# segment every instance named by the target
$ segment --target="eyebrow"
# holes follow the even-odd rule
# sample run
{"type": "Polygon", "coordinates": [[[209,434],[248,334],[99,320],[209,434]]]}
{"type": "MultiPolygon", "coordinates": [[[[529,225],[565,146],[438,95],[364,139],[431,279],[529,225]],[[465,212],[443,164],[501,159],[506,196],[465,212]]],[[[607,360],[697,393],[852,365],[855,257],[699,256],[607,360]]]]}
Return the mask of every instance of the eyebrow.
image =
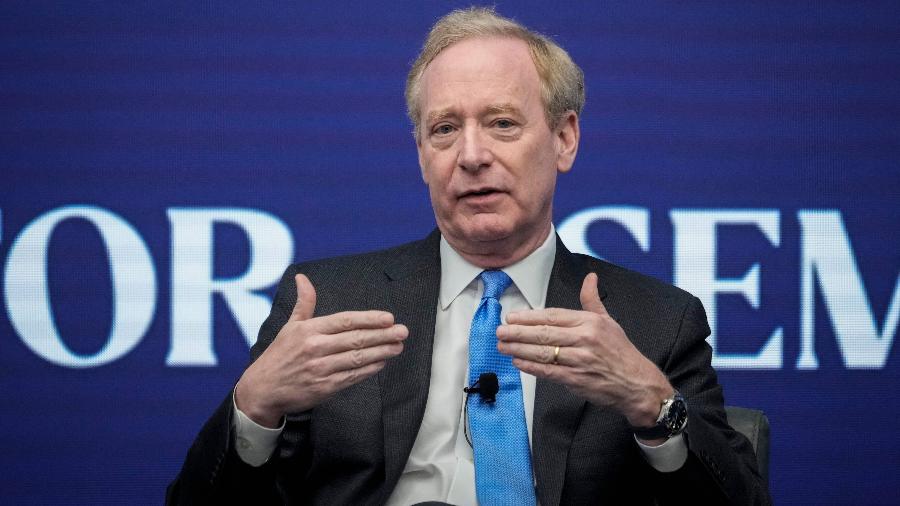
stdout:
{"type": "Polygon", "coordinates": [[[426,118],[426,124],[432,124],[443,120],[456,115],[450,108],[441,110],[429,112],[426,118]]]}
{"type": "MultiPolygon", "coordinates": [[[[493,104],[487,107],[485,111],[487,115],[512,114],[520,115],[520,111],[519,108],[510,103],[504,103],[500,104],[493,104]]],[[[431,112],[426,115],[426,124],[433,124],[449,118],[456,117],[457,113],[451,108],[448,108],[431,112]]]]}
{"type": "Polygon", "coordinates": [[[487,108],[487,113],[492,115],[499,114],[519,114],[519,109],[510,103],[504,103],[500,104],[492,105],[487,108]]]}

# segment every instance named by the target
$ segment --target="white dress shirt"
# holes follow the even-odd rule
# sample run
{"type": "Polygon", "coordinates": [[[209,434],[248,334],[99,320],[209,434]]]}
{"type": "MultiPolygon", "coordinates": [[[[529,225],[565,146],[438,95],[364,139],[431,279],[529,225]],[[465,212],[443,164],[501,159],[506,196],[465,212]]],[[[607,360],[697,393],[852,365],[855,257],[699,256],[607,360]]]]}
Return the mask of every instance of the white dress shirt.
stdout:
{"type": "MultiPolygon", "coordinates": [[[[442,237],[440,245],[441,280],[435,328],[429,391],[422,423],[403,472],[387,504],[392,505],[406,505],[435,500],[463,506],[477,504],[475,485],[473,452],[464,435],[465,422],[463,409],[468,372],[468,341],[471,322],[481,298],[483,287],[478,275],[484,270],[466,261],[442,237]]],[[[523,260],[503,269],[513,282],[500,298],[502,308],[501,322],[509,311],[544,308],[549,279],[556,253],[555,233],[553,228],[542,245],[523,260]]],[[[258,466],[266,462],[274,450],[283,427],[270,430],[255,423],[235,406],[234,426],[238,456],[248,464],[258,466]]],[[[687,457],[687,446],[680,435],[655,448],[638,443],[650,465],[664,472],[680,469],[687,457]]],[[[529,440],[531,441],[536,377],[521,372],[523,401],[529,440]]]]}

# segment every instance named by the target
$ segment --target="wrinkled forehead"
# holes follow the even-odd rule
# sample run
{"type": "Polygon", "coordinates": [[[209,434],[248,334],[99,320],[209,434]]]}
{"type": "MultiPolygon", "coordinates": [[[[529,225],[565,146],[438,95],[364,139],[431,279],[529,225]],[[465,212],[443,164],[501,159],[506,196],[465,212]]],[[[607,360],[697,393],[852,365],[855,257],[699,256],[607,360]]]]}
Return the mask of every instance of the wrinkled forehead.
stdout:
{"type": "Polygon", "coordinates": [[[487,107],[513,107],[518,100],[530,100],[530,95],[540,90],[540,80],[529,49],[524,40],[508,37],[482,37],[464,40],[447,47],[432,60],[423,72],[419,88],[420,119],[426,119],[437,110],[449,107],[448,101],[480,98],[487,101],[487,107]]]}
{"type": "Polygon", "coordinates": [[[421,80],[446,78],[456,73],[463,72],[470,70],[485,72],[496,71],[505,73],[513,78],[513,72],[532,73],[537,76],[537,69],[534,63],[530,48],[524,40],[509,36],[478,36],[464,39],[456,42],[442,49],[424,68],[421,76],[421,80]]]}

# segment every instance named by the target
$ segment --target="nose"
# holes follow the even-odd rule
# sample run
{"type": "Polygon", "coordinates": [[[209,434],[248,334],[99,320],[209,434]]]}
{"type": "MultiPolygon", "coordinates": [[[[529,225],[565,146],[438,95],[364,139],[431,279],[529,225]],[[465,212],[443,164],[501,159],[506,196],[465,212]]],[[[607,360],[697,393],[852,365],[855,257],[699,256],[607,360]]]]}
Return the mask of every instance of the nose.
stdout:
{"type": "Polygon", "coordinates": [[[458,155],[458,166],[464,170],[474,172],[481,170],[490,166],[493,161],[493,156],[490,146],[490,140],[486,138],[480,128],[469,126],[461,132],[459,152],[458,155]]]}

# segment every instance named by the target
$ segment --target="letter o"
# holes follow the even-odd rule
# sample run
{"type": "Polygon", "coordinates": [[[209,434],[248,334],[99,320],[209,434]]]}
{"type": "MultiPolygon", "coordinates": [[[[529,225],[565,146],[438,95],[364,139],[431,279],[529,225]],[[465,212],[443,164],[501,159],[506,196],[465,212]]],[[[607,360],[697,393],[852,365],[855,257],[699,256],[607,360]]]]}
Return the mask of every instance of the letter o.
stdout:
{"type": "Polygon", "coordinates": [[[11,247],[5,270],[5,298],[10,321],[25,345],[41,357],[57,365],[74,368],[96,367],[116,360],[129,352],[140,342],[152,320],[155,310],[157,290],[153,262],[145,243],[135,229],[119,216],[99,207],[73,205],[56,209],[36,218],[23,229],[11,247]],[[48,242],[55,228],[61,221],[77,218],[89,221],[99,232],[107,251],[111,270],[113,305],[111,332],[103,348],[91,355],[78,355],[67,347],[55,325],[50,302],[46,267],[48,242]]]}

